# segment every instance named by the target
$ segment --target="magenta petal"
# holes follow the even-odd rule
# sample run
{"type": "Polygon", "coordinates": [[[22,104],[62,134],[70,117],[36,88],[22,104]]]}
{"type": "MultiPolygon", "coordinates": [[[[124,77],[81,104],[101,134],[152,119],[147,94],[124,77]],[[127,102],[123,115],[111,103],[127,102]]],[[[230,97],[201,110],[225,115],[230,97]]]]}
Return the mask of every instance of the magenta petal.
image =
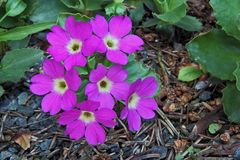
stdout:
{"type": "Polygon", "coordinates": [[[128,108],[126,107],[125,106],[121,112],[120,117],[122,119],[126,119],[126,118],[128,115],[128,108]]]}
{"type": "Polygon", "coordinates": [[[50,93],[48,94],[43,98],[42,103],[41,102],[43,112],[50,112],[51,115],[55,115],[57,113],[61,110],[61,95],[59,95],[55,93],[50,93]]]}
{"type": "Polygon", "coordinates": [[[47,39],[50,44],[54,46],[66,46],[66,45],[70,40],[70,38],[68,34],[60,27],[56,25],[51,28],[51,30],[53,31],[47,34],[47,39]]]}
{"type": "Polygon", "coordinates": [[[105,76],[107,72],[107,68],[103,65],[102,64],[98,64],[97,68],[96,69],[91,71],[89,78],[90,81],[93,82],[98,82],[100,80],[105,76]]]}
{"type": "Polygon", "coordinates": [[[66,129],[65,134],[69,134],[71,139],[78,140],[84,136],[85,130],[85,124],[79,120],[75,120],[77,121],[74,121],[69,124],[68,124],[66,129]]]}
{"type": "Polygon", "coordinates": [[[100,108],[107,108],[111,109],[113,108],[115,103],[114,98],[110,95],[112,94],[106,93],[100,93],[98,98],[94,99],[96,98],[91,97],[91,99],[95,100],[100,102],[100,108]]]}
{"type": "Polygon", "coordinates": [[[66,70],[70,70],[73,68],[71,67],[77,66],[81,66],[81,67],[86,65],[87,61],[85,57],[81,54],[79,53],[80,54],[70,55],[64,62],[64,63],[66,70]]]}
{"type": "Polygon", "coordinates": [[[43,95],[49,93],[52,89],[53,85],[52,83],[52,79],[51,79],[47,76],[43,74],[38,74],[36,75],[31,78],[31,82],[32,84],[30,85],[30,89],[32,93],[39,95],[43,95]]]}
{"type": "Polygon", "coordinates": [[[129,35],[125,36],[125,37],[121,39],[120,44],[120,50],[122,51],[131,54],[129,53],[134,53],[136,51],[141,50],[141,46],[144,44],[143,40],[139,37],[135,35],[129,35]]]}
{"type": "Polygon", "coordinates": [[[117,124],[115,120],[114,120],[117,116],[115,112],[113,110],[106,108],[100,108],[99,110],[95,112],[96,120],[100,123],[107,127],[113,127],[117,124]]]}
{"type": "Polygon", "coordinates": [[[106,20],[103,16],[97,15],[96,16],[94,20],[93,18],[90,22],[92,26],[93,32],[100,37],[104,37],[108,32],[108,24],[106,20]]]}
{"type": "Polygon", "coordinates": [[[77,107],[84,111],[90,111],[94,112],[95,110],[99,108],[100,104],[99,102],[89,100],[85,100],[87,101],[84,101],[76,105],[77,107]]]}
{"type": "Polygon", "coordinates": [[[157,89],[158,85],[157,80],[153,77],[148,77],[144,79],[138,87],[137,91],[136,91],[139,96],[142,97],[149,97],[153,96],[153,95],[157,89]]]}
{"type": "Polygon", "coordinates": [[[62,97],[62,99],[61,106],[63,110],[68,110],[72,109],[74,105],[75,105],[77,101],[77,97],[75,93],[73,91],[69,90],[67,91],[66,91],[62,97]]]}
{"type": "Polygon", "coordinates": [[[64,67],[61,65],[62,64],[53,60],[50,60],[46,59],[45,61],[44,59],[43,65],[43,69],[45,74],[46,74],[52,78],[62,78],[64,75],[64,67]]]}
{"type": "Polygon", "coordinates": [[[139,131],[141,126],[141,119],[139,115],[136,110],[131,109],[129,110],[128,111],[128,126],[130,131],[139,131]]]}
{"type": "Polygon", "coordinates": [[[75,120],[77,120],[80,115],[80,111],[75,109],[67,111],[66,111],[60,114],[60,116],[57,122],[62,125],[66,125],[75,120]]]}
{"type": "Polygon", "coordinates": [[[138,105],[152,110],[156,110],[158,107],[158,106],[155,100],[153,99],[155,98],[143,98],[142,100],[141,98],[138,104],[138,105]]]}
{"type": "Polygon", "coordinates": [[[96,51],[100,53],[104,53],[108,50],[107,49],[106,45],[105,45],[103,40],[101,38],[98,45],[98,46],[96,50],[96,51]]]}
{"type": "Polygon", "coordinates": [[[83,55],[85,56],[89,56],[93,55],[94,52],[98,50],[97,49],[101,41],[99,38],[93,35],[90,37],[90,38],[83,42],[82,51],[83,55]]]}
{"type": "Polygon", "coordinates": [[[107,59],[112,62],[115,63],[123,65],[127,64],[128,60],[128,56],[126,54],[119,50],[108,50],[107,55],[107,59]]]}
{"type": "Polygon", "coordinates": [[[125,36],[126,35],[130,32],[132,27],[132,23],[130,18],[126,16],[113,16],[110,21],[109,24],[109,31],[111,34],[112,35],[120,38],[121,37],[125,36]]]}
{"type": "Polygon", "coordinates": [[[98,87],[97,89],[97,84],[95,83],[90,83],[86,85],[85,90],[85,95],[89,96],[90,97],[98,97],[99,96],[98,87]]]}
{"type": "Polygon", "coordinates": [[[108,73],[107,72],[107,77],[114,82],[121,82],[123,81],[127,78],[128,74],[127,70],[123,69],[123,67],[119,65],[115,65],[111,67],[110,66],[108,73]]]}
{"type": "Polygon", "coordinates": [[[126,82],[122,82],[124,83],[114,83],[111,90],[111,94],[118,100],[126,100],[128,95],[129,89],[129,84],[126,82]]]}
{"type": "Polygon", "coordinates": [[[65,59],[66,59],[66,58],[68,55],[68,53],[65,47],[57,46],[50,46],[47,51],[53,56],[54,60],[59,62],[65,59]]]}
{"type": "Polygon", "coordinates": [[[77,91],[80,86],[81,82],[81,80],[78,73],[75,69],[73,69],[69,70],[67,73],[66,71],[65,79],[67,83],[69,88],[72,90],[77,91]]]}
{"type": "Polygon", "coordinates": [[[69,16],[66,20],[65,26],[68,33],[70,33],[71,37],[75,39],[79,39],[83,41],[84,40],[90,37],[92,32],[91,25],[87,22],[79,22],[75,21],[74,17],[73,16],[69,16]]]}
{"type": "Polygon", "coordinates": [[[155,115],[154,111],[150,109],[143,106],[138,105],[140,106],[137,107],[137,111],[142,118],[146,119],[150,119],[154,117],[155,115]]]}
{"type": "Polygon", "coordinates": [[[92,145],[95,145],[104,143],[106,138],[104,129],[97,123],[96,122],[94,123],[89,124],[86,128],[85,136],[88,143],[92,145]]]}

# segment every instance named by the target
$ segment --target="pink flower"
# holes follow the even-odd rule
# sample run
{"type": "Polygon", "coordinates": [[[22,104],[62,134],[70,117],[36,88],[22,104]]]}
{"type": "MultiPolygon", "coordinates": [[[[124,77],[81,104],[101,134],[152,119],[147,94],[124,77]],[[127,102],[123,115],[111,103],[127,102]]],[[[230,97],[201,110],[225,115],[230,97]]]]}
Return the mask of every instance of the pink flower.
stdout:
{"type": "Polygon", "coordinates": [[[97,36],[99,40],[99,44],[98,51],[101,53],[106,53],[106,56],[109,61],[119,64],[123,65],[127,64],[128,60],[127,54],[131,54],[138,50],[141,50],[141,46],[144,44],[143,40],[139,37],[135,35],[131,34],[127,35],[131,30],[132,26],[132,23],[129,17],[125,16],[113,16],[109,22],[109,25],[105,18],[97,14],[96,18],[91,20],[91,23],[93,31],[97,36]]]}
{"type": "Polygon", "coordinates": [[[79,22],[75,21],[73,16],[69,16],[66,20],[65,25],[66,30],[65,30],[59,26],[56,25],[51,28],[52,32],[51,32],[47,34],[47,38],[48,42],[52,45],[48,48],[48,51],[53,57],[56,61],[61,62],[59,61],[64,61],[64,64],[67,70],[69,70],[74,66],[85,66],[87,62],[86,57],[84,56],[88,56],[92,55],[95,50],[97,39],[97,37],[92,35],[92,29],[90,23],[84,22],[79,22]]]}
{"type": "Polygon", "coordinates": [[[114,119],[115,119],[117,115],[116,114],[113,110],[106,108],[99,108],[101,103],[88,100],[76,105],[80,109],[75,109],[67,111],[66,111],[60,114],[60,118],[58,119],[58,123],[62,125],[67,125],[66,129],[65,134],[70,135],[70,138],[75,140],[79,140],[81,138],[85,135],[87,142],[92,145],[96,145],[99,144],[104,143],[105,139],[105,132],[103,128],[99,123],[107,127],[113,127],[117,124],[114,119]]]}
{"type": "Polygon", "coordinates": [[[127,93],[129,88],[129,84],[125,81],[127,77],[127,70],[125,70],[119,65],[115,65],[110,67],[109,69],[104,66],[100,64],[99,64],[96,69],[91,71],[89,78],[89,79],[91,83],[88,84],[85,89],[85,95],[87,95],[88,99],[100,102],[100,106],[105,108],[109,108],[112,109],[115,103],[114,100],[113,96],[118,100],[123,100],[127,97],[126,93],[127,93]]]}
{"type": "Polygon", "coordinates": [[[77,71],[73,69],[70,70],[65,73],[64,67],[59,63],[54,61],[55,60],[45,60],[43,63],[43,69],[44,73],[35,75],[31,78],[31,82],[30,89],[34,94],[41,95],[45,95],[43,99],[41,104],[42,106],[42,110],[45,112],[50,112],[51,115],[58,113],[61,109],[66,110],[70,110],[75,105],[77,101],[77,97],[75,93],[73,92],[75,91],[79,88],[81,81],[77,71]]]}
{"type": "Polygon", "coordinates": [[[151,98],[156,90],[157,90],[158,84],[155,78],[153,77],[148,77],[143,80],[139,79],[132,84],[131,85],[128,94],[128,96],[125,102],[126,103],[126,107],[121,111],[121,119],[129,118],[128,119],[128,124],[129,130],[133,131],[137,131],[140,129],[141,123],[141,117],[144,119],[150,119],[154,117],[155,115],[154,110],[156,110],[158,106],[154,98],[151,98]]]}

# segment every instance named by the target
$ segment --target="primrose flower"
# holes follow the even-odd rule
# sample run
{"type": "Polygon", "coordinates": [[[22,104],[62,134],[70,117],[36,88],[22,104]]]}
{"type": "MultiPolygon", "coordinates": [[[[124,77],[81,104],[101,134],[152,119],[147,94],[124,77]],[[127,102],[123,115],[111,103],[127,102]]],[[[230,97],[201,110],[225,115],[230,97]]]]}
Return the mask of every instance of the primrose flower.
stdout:
{"type": "Polygon", "coordinates": [[[60,63],[56,62],[53,60],[45,60],[43,63],[43,69],[44,73],[38,74],[32,77],[31,80],[30,90],[35,94],[40,95],[45,95],[43,99],[41,104],[42,106],[42,110],[45,112],[50,112],[51,115],[58,113],[61,109],[66,110],[70,110],[75,105],[77,101],[77,97],[74,91],[75,91],[79,88],[81,81],[77,71],[73,69],[70,70],[65,73],[64,67],[60,63]]]}
{"type": "Polygon", "coordinates": [[[126,92],[127,94],[129,88],[129,84],[125,81],[127,77],[127,70],[123,69],[122,66],[118,65],[111,66],[109,69],[104,66],[100,64],[99,64],[96,69],[91,71],[89,78],[89,79],[91,83],[88,84],[85,89],[85,95],[87,95],[88,99],[100,102],[100,106],[106,108],[110,108],[112,109],[115,103],[113,97],[114,97],[118,100],[124,100],[126,97],[126,92]]]}
{"type": "Polygon", "coordinates": [[[87,62],[86,57],[84,56],[88,56],[92,55],[95,50],[94,44],[95,46],[97,41],[96,39],[97,37],[92,35],[92,29],[90,23],[86,22],[81,22],[75,21],[73,16],[69,16],[66,20],[65,25],[66,30],[65,30],[59,26],[56,25],[51,28],[51,32],[47,34],[47,38],[48,42],[52,45],[48,48],[48,52],[53,56],[54,60],[59,61],[57,62],[64,61],[65,66],[67,70],[69,70],[74,66],[85,66],[87,62]]]}
{"type": "Polygon", "coordinates": [[[126,106],[125,107],[121,112],[121,119],[129,118],[128,119],[128,126],[130,131],[137,131],[140,129],[141,123],[141,117],[144,119],[150,119],[154,117],[155,115],[154,110],[156,110],[158,106],[154,98],[151,98],[156,90],[158,86],[158,84],[155,78],[153,77],[148,77],[143,80],[139,79],[132,84],[131,85],[128,93],[128,97],[127,97],[125,102],[126,106]]]}
{"type": "Polygon", "coordinates": [[[141,50],[141,46],[144,44],[143,40],[139,37],[135,35],[131,34],[127,35],[131,30],[132,26],[132,22],[128,16],[113,16],[109,22],[109,25],[105,18],[99,15],[97,15],[95,19],[90,20],[92,27],[94,33],[95,33],[99,40],[98,51],[101,53],[106,53],[106,56],[108,60],[114,63],[120,64],[123,65],[127,64],[128,60],[128,58],[127,54],[131,54],[138,50],[141,50]]]}
{"type": "Polygon", "coordinates": [[[105,132],[103,128],[100,124],[104,125],[104,126],[112,128],[113,127],[117,124],[115,120],[116,116],[117,116],[115,112],[112,110],[108,108],[99,108],[101,103],[88,100],[86,101],[80,102],[82,103],[75,105],[79,108],[78,109],[74,109],[72,110],[66,111],[60,114],[60,118],[58,119],[58,123],[62,125],[66,125],[67,127],[65,133],[66,135],[70,135],[70,138],[75,140],[79,140],[81,138],[85,135],[87,142],[92,145],[96,145],[99,144],[104,143],[106,136],[105,137],[105,132]]]}

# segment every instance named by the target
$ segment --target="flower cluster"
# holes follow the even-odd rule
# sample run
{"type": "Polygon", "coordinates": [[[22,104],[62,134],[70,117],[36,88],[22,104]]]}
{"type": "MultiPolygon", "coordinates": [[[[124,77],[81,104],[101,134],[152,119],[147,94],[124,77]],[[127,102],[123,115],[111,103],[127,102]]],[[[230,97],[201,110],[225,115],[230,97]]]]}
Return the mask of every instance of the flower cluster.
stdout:
{"type": "Polygon", "coordinates": [[[131,131],[139,131],[141,124],[141,118],[146,119],[152,119],[155,115],[154,110],[157,110],[157,104],[152,97],[158,87],[158,83],[154,77],[147,77],[144,79],[139,79],[130,85],[127,81],[128,73],[126,69],[122,66],[128,63],[128,54],[132,54],[136,51],[141,50],[141,46],[144,44],[143,40],[139,37],[130,33],[132,27],[132,23],[129,17],[125,16],[113,16],[108,23],[104,17],[98,15],[88,22],[76,21],[73,16],[67,17],[64,29],[56,25],[52,27],[51,32],[47,34],[47,39],[50,44],[47,52],[52,55],[53,59],[44,60],[43,65],[43,72],[32,77],[31,82],[30,89],[34,94],[41,95],[45,95],[41,104],[43,112],[49,112],[52,116],[63,110],[58,120],[58,124],[66,125],[66,129],[65,134],[70,136],[71,139],[77,140],[85,136],[88,143],[94,145],[104,143],[106,135],[103,126],[111,128],[117,125],[115,119],[117,115],[113,109],[117,101],[120,101],[126,105],[121,112],[120,118],[123,119],[127,118],[128,126],[131,131]],[[84,67],[87,63],[87,57],[91,56],[96,52],[106,55],[106,57],[112,64],[109,68],[99,63],[96,68],[89,73],[89,82],[86,86],[84,91],[87,98],[88,99],[78,104],[76,94],[81,84],[81,80],[76,67],[84,67]]]}

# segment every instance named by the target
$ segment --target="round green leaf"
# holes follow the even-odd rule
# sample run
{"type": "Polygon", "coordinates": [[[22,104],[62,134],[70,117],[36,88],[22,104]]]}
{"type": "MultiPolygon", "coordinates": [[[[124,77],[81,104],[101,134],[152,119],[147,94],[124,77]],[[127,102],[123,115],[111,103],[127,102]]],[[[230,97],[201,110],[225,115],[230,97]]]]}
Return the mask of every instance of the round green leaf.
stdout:
{"type": "Polygon", "coordinates": [[[195,38],[186,45],[187,49],[192,59],[201,64],[203,68],[209,72],[214,76],[219,78],[223,80],[234,80],[235,78],[233,74],[234,71],[236,67],[236,61],[240,61],[240,42],[238,41],[234,38],[229,36],[224,32],[219,30],[212,30],[211,32],[201,35],[195,38]]]}
{"type": "Polygon", "coordinates": [[[189,82],[194,80],[201,76],[203,73],[202,71],[195,67],[191,66],[186,66],[188,67],[182,67],[184,68],[180,69],[178,77],[178,79],[182,81],[189,82]]]}
{"type": "Polygon", "coordinates": [[[24,11],[27,6],[26,3],[25,3],[21,0],[8,0],[6,4],[6,9],[7,15],[13,17],[18,15],[24,11]]]}
{"type": "Polygon", "coordinates": [[[238,123],[240,122],[240,105],[239,107],[240,101],[240,91],[237,89],[235,84],[233,83],[229,83],[225,89],[223,91],[223,102],[224,110],[230,121],[238,123]]]}
{"type": "Polygon", "coordinates": [[[217,19],[218,24],[222,26],[223,30],[227,32],[230,35],[240,40],[239,20],[240,8],[240,0],[211,0],[210,3],[214,11],[214,14],[217,19]]]}

